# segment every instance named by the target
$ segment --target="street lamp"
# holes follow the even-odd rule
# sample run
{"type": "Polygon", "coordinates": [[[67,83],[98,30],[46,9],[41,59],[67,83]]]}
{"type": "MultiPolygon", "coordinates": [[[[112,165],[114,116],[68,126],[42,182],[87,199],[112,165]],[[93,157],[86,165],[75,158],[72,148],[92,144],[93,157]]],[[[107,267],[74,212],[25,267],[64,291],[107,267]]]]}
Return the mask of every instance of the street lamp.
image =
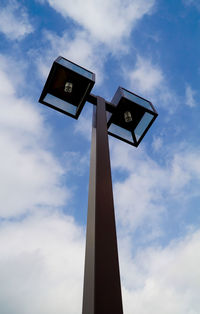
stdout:
{"type": "Polygon", "coordinates": [[[76,119],[78,119],[80,113],[95,82],[95,74],[87,70],[64,58],[59,56],[54,62],[53,64],[46,82],[39,100],[39,102],[70,116],[76,119]]]}
{"type": "Polygon", "coordinates": [[[109,134],[132,145],[137,147],[158,115],[156,111],[151,102],[123,88],[119,87],[114,96],[111,102],[116,108],[113,114],[109,114],[108,123],[108,134],[109,134]]]}
{"type": "Polygon", "coordinates": [[[107,101],[103,98],[90,93],[95,82],[95,74],[62,57],[58,57],[54,62],[40,97],[39,102],[70,116],[77,119],[86,101],[93,104],[92,140],[91,145],[90,170],[88,208],[85,262],[84,281],[82,314],[123,314],[121,290],[116,232],[111,174],[108,138],[108,134],[137,147],[157,116],[158,115],[152,104],[147,100],[123,88],[119,87],[111,102],[107,101]]]}

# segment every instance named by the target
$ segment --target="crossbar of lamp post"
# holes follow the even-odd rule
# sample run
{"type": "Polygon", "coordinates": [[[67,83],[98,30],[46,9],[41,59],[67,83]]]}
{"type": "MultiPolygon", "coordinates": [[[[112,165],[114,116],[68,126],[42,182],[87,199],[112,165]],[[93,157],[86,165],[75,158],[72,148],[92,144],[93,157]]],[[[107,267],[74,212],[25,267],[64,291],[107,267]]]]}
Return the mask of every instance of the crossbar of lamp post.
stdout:
{"type": "MultiPolygon", "coordinates": [[[[87,100],[87,101],[96,106],[97,106],[97,101],[99,96],[97,96],[91,93],[91,94],[88,95],[87,100]]],[[[110,111],[108,112],[112,113],[114,112],[116,108],[112,103],[107,101],[104,99],[106,111],[110,111]]]]}

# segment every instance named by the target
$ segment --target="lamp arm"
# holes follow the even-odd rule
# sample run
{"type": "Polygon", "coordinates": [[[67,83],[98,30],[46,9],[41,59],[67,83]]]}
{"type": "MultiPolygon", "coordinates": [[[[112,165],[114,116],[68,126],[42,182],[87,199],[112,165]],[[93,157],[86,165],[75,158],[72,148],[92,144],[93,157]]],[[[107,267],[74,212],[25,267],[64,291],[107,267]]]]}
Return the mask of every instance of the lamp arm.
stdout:
{"type": "MultiPolygon", "coordinates": [[[[87,100],[87,101],[96,106],[97,106],[97,100],[99,96],[97,96],[91,93],[91,94],[88,95],[87,100]]],[[[112,114],[115,111],[116,107],[114,104],[105,100],[106,110],[107,111],[111,112],[112,114]]]]}

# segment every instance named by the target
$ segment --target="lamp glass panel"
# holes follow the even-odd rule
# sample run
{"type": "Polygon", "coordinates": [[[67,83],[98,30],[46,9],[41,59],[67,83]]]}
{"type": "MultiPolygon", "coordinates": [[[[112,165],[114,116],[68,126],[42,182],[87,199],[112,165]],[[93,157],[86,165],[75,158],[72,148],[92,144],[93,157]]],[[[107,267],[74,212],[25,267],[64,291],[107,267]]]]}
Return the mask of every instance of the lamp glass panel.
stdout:
{"type": "Polygon", "coordinates": [[[136,103],[148,109],[152,110],[152,108],[149,102],[129,92],[123,89],[124,95],[127,98],[135,103],[136,103]]]}
{"type": "Polygon", "coordinates": [[[87,70],[82,68],[77,65],[72,63],[65,59],[62,58],[57,61],[57,62],[62,65],[81,75],[86,77],[90,79],[94,78],[93,77],[93,76],[92,72],[87,71],[87,70]]]}
{"type": "Polygon", "coordinates": [[[142,118],[135,129],[135,131],[134,131],[137,141],[139,140],[139,139],[142,135],[151,122],[154,117],[155,116],[147,112],[145,112],[142,118]]]}
{"type": "Polygon", "coordinates": [[[76,114],[77,106],[75,106],[61,99],[56,97],[51,94],[47,93],[47,94],[44,99],[44,103],[45,102],[52,105],[53,106],[60,109],[73,115],[75,115],[76,114]]]}
{"type": "Polygon", "coordinates": [[[113,123],[111,123],[110,127],[108,129],[109,132],[114,134],[131,142],[133,142],[133,137],[131,132],[130,131],[123,128],[113,123]]]}

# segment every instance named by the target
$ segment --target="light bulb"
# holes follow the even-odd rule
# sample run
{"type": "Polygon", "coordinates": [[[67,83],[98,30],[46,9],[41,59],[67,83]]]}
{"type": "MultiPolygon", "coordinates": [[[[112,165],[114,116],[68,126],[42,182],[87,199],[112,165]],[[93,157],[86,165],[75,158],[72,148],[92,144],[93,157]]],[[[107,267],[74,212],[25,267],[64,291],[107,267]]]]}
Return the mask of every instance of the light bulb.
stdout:
{"type": "Polygon", "coordinates": [[[67,93],[72,93],[73,85],[71,82],[66,82],[64,87],[64,91],[67,93]]]}
{"type": "Polygon", "coordinates": [[[124,118],[125,122],[126,122],[128,123],[132,121],[132,116],[130,111],[126,111],[124,114],[124,118]]]}

